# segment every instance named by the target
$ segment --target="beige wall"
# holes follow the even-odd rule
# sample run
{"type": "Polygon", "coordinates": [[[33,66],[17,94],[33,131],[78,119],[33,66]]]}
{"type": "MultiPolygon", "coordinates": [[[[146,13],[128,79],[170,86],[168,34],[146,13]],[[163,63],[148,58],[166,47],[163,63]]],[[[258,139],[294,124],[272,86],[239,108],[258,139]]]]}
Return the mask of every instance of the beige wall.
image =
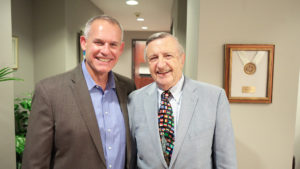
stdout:
{"type": "Polygon", "coordinates": [[[200,40],[199,37],[199,12],[200,14],[199,7],[200,1],[198,0],[189,0],[187,4],[187,23],[186,28],[186,54],[185,65],[184,70],[185,74],[191,78],[196,80],[198,75],[197,67],[198,65],[198,49],[199,49],[198,45],[200,40]]]}
{"type": "MultiPolygon", "coordinates": [[[[300,169],[300,83],[299,83],[298,88],[297,106],[296,123],[295,136],[295,140],[294,151],[296,167],[295,169],[300,169]]],[[[300,78],[300,68],[299,70],[299,76],[298,83],[300,78]]]]}
{"type": "Polygon", "coordinates": [[[17,77],[22,77],[23,81],[19,81],[14,83],[14,97],[21,97],[25,96],[33,91],[34,83],[34,64],[33,41],[33,35],[32,31],[33,25],[32,18],[33,14],[32,9],[32,1],[30,0],[22,1],[24,0],[11,0],[12,14],[12,34],[18,37],[18,49],[19,53],[18,62],[18,70],[13,74],[17,77]]]}
{"type": "Polygon", "coordinates": [[[34,9],[34,53],[35,57],[34,61],[35,71],[34,80],[36,82],[47,77],[61,73],[71,69],[77,65],[78,58],[77,49],[78,51],[77,40],[77,34],[84,26],[86,21],[93,16],[103,14],[103,12],[94,6],[90,1],[84,0],[46,0],[42,1],[38,0],[34,0],[33,11],[34,9]]]}
{"type": "Polygon", "coordinates": [[[131,49],[133,39],[146,39],[152,34],[156,32],[146,31],[125,31],[124,34],[124,41],[125,45],[123,53],[119,58],[118,64],[114,67],[113,71],[114,71],[127,77],[130,78],[132,77],[132,69],[131,71],[132,65],[132,47],[131,49]]]}
{"type": "Polygon", "coordinates": [[[199,8],[200,13],[199,26],[199,37],[198,76],[198,80],[208,82],[219,86],[223,86],[224,63],[224,44],[231,43],[236,43],[275,44],[275,57],[273,91],[273,104],[231,104],[232,116],[233,124],[235,132],[239,168],[244,169],[288,169],[292,167],[292,162],[295,125],[295,116],[297,101],[298,77],[300,61],[299,63],[300,25],[300,1],[296,0],[237,0],[217,1],[201,0],[199,8]]]}
{"type": "MultiPolygon", "coordinates": [[[[190,70],[197,70],[197,80],[214,84],[223,87],[224,60],[223,45],[227,43],[271,43],[276,45],[275,52],[273,104],[231,104],[233,122],[237,146],[239,169],[287,169],[291,168],[292,161],[296,111],[300,59],[298,50],[300,42],[300,0],[238,0],[216,1],[203,0],[199,1],[193,0],[188,0],[187,8],[191,7],[198,12],[198,23],[191,23],[198,25],[198,43],[189,36],[186,37],[199,48],[197,54],[190,57],[191,61],[198,56],[198,64],[189,66],[190,70]]],[[[75,53],[75,34],[82,26],[83,21],[90,16],[80,16],[85,13],[82,9],[94,9],[86,15],[93,15],[99,12],[89,4],[83,7],[83,0],[77,0],[74,4],[69,0],[60,3],[56,0],[51,2],[34,0],[32,10],[34,14],[32,20],[34,24],[32,35],[33,43],[34,62],[25,64],[33,64],[34,68],[24,71],[29,72],[34,71],[34,82],[46,77],[68,70],[76,65],[77,53],[75,53]],[[80,18],[77,23],[76,18],[80,18]]],[[[13,82],[1,82],[0,87],[0,136],[0,168],[15,168],[13,105],[13,82]]],[[[125,32],[125,50],[114,70],[115,71],[131,78],[131,68],[132,60],[131,43],[132,39],[144,39],[154,32],[125,32]]],[[[1,0],[0,5],[0,17],[2,24],[0,35],[3,41],[10,41],[11,36],[10,5],[10,0],[1,0]]],[[[30,49],[29,26],[22,22],[22,18],[30,20],[28,13],[31,12],[27,9],[17,9],[25,16],[12,12],[14,17],[19,16],[18,22],[13,22],[13,26],[18,23],[26,28],[22,29],[13,28],[14,32],[20,33],[26,40],[24,45],[28,45],[28,52],[21,48],[29,57],[30,49]]],[[[11,43],[2,43],[0,46],[2,53],[0,61],[0,66],[11,64],[11,43]]],[[[189,24],[186,31],[188,32],[195,28],[189,24]]],[[[29,8],[27,3],[23,8],[29,8]]],[[[25,76],[30,80],[29,75],[25,76]]]]}
{"type": "MultiPolygon", "coordinates": [[[[0,168],[7,169],[16,169],[15,160],[15,148],[14,129],[13,96],[13,81],[7,82],[0,82],[0,141],[0,168]]],[[[0,14],[1,28],[0,35],[2,43],[1,42],[0,49],[1,53],[0,58],[0,68],[12,65],[13,60],[12,59],[12,43],[11,36],[12,38],[11,23],[11,0],[0,0],[0,14]]]]}
{"type": "Polygon", "coordinates": [[[187,1],[185,0],[175,0],[173,1],[172,10],[172,28],[171,33],[175,36],[176,36],[178,40],[185,50],[186,48],[186,41],[187,23],[187,1]]]}
{"type": "Polygon", "coordinates": [[[89,1],[85,0],[66,0],[66,10],[65,8],[66,16],[66,50],[65,65],[65,69],[66,71],[71,69],[75,67],[78,63],[78,46],[77,33],[81,31],[79,30],[84,30],[85,22],[93,16],[103,14],[103,12],[93,4],[89,1]]]}
{"type": "Polygon", "coordinates": [[[66,20],[65,11],[65,5],[64,1],[58,0],[42,0],[44,1],[37,0],[33,0],[33,6],[34,16],[33,14],[34,25],[33,29],[34,35],[34,71],[34,77],[35,83],[42,79],[49,76],[64,72],[66,63],[65,64],[66,50],[66,27],[65,18],[66,20]]]}
{"type": "Polygon", "coordinates": [[[78,58],[77,33],[82,30],[87,20],[91,17],[97,15],[104,13],[94,6],[90,1],[80,0],[67,0],[55,3],[52,1],[36,1],[30,0],[26,1],[18,0],[12,0],[12,29],[13,35],[18,37],[19,43],[19,67],[15,75],[16,77],[20,77],[25,80],[22,82],[14,83],[14,97],[21,97],[33,91],[34,83],[46,77],[72,69],[78,64],[78,58]],[[56,11],[55,16],[52,15],[53,11],[56,11]]]}

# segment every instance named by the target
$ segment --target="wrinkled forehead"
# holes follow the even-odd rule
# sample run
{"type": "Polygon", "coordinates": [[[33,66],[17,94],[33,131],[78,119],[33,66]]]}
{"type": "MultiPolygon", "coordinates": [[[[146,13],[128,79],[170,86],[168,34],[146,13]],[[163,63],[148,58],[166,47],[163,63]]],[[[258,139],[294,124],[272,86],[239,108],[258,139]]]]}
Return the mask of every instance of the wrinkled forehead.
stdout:
{"type": "Polygon", "coordinates": [[[175,38],[171,36],[166,36],[168,37],[160,38],[156,39],[148,43],[148,45],[146,47],[145,52],[147,56],[152,54],[155,53],[176,53],[180,54],[180,46],[178,42],[175,38]]]}
{"type": "Polygon", "coordinates": [[[119,25],[113,22],[108,21],[103,19],[97,19],[99,20],[94,20],[91,24],[89,29],[88,36],[92,35],[90,34],[96,35],[94,34],[99,34],[101,32],[104,37],[104,35],[111,36],[117,36],[121,39],[119,40],[122,41],[122,35],[123,37],[122,30],[119,26],[119,25]]]}

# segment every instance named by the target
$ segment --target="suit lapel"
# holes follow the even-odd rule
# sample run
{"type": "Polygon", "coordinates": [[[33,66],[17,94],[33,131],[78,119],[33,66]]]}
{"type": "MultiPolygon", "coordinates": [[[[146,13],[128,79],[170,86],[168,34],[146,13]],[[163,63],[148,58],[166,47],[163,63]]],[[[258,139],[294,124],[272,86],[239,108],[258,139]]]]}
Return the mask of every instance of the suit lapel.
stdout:
{"type": "Polygon", "coordinates": [[[183,87],[183,91],[181,101],[180,115],[177,128],[175,139],[175,144],[171,160],[170,164],[170,168],[171,168],[180,150],[184,139],[186,134],[195,109],[198,98],[198,96],[194,94],[194,86],[192,86],[187,77],[185,77],[185,81],[183,87]]]}
{"type": "Polygon", "coordinates": [[[161,161],[165,167],[166,168],[168,168],[163,155],[160,139],[158,125],[158,115],[157,117],[158,109],[158,103],[157,88],[155,83],[154,83],[150,86],[150,90],[148,90],[147,94],[144,99],[144,108],[150,132],[149,134],[152,135],[152,139],[154,148],[156,148],[153,150],[157,152],[154,154],[158,154],[161,161]]]}
{"type": "Polygon", "coordinates": [[[119,81],[116,74],[114,74],[115,83],[116,87],[116,91],[120,106],[121,110],[122,111],[125,124],[126,132],[126,154],[127,166],[125,167],[129,168],[129,163],[131,159],[131,148],[130,133],[128,115],[127,106],[128,90],[127,86],[121,81],[119,81]]]}
{"type": "Polygon", "coordinates": [[[94,143],[96,147],[101,160],[106,165],[101,139],[97,122],[94,110],[90,96],[86,83],[83,73],[82,74],[81,64],[74,70],[74,75],[72,79],[71,86],[72,89],[74,94],[74,98],[80,110],[81,115],[88,129],[94,143]]]}

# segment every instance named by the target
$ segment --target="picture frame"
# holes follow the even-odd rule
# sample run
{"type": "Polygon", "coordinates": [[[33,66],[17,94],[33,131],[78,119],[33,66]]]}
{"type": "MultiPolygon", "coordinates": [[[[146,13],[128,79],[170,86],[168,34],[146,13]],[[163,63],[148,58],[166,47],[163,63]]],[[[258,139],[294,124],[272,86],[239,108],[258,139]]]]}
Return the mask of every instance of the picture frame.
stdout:
{"type": "Polygon", "coordinates": [[[234,103],[272,103],[273,74],[274,68],[274,53],[275,45],[271,44],[225,44],[225,86],[224,84],[225,89],[229,102],[234,103]]]}
{"type": "Polygon", "coordinates": [[[146,39],[133,39],[132,42],[132,77],[134,80],[135,84],[137,88],[138,89],[151,83],[154,81],[151,76],[149,69],[149,66],[147,62],[144,57],[144,51],[146,44],[146,39]]]}
{"type": "Polygon", "coordinates": [[[18,56],[19,58],[18,54],[19,56],[18,43],[18,37],[16,36],[12,36],[12,50],[13,62],[12,69],[17,70],[18,68],[18,56]]]}

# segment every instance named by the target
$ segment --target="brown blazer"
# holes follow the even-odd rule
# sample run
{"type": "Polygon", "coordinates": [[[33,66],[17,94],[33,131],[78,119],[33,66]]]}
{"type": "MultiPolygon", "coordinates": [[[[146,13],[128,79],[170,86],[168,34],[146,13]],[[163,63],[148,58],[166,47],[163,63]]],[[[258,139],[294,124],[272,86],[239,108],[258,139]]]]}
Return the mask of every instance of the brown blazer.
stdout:
{"type": "MultiPolygon", "coordinates": [[[[32,110],[30,114],[25,150],[24,152],[22,169],[102,169],[106,168],[106,164],[99,131],[95,114],[90,96],[80,63],[74,70],[43,80],[37,84],[33,98],[32,106],[32,110]]],[[[129,168],[131,157],[131,147],[128,118],[127,105],[127,97],[135,88],[133,81],[118,74],[114,73],[117,94],[121,109],[123,113],[126,129],[126,138],[127,142],[126,155],[126,168],[129,168]]]]}

